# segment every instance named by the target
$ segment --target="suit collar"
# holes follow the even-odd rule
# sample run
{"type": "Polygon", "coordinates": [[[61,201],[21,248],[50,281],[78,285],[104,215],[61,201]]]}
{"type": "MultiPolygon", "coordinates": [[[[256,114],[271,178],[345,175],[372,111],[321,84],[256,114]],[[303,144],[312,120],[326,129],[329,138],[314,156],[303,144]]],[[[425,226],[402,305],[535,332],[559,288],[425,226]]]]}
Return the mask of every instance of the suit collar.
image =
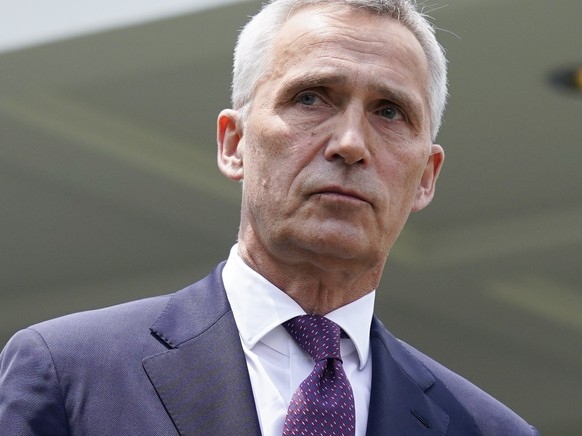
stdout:
{"type": "Polygon", "coordinates": [[[377,357],[381,357],[383,353],[387,353],[407,376],[424,391],[428,390],[437,380],[431,371],[427,369],[425,365],[413,356],[410,353],[404,346],[402,342],[395,337],[388,331],[377,317],[373,317],[371,332],[371,339],[376,341],[375,351],[377,352],[377,357]]]}
{"type": "Polygon", "coordinates": [[[206,331],[219,319],[231,311],[221,279],[222,270],[224,266],[224,262],[216,267],[206,278],[172,295],[167,305],[150,329],[155,336],[170,347],[175,348],[206,331]]]}
{"type": "Polygon", "coordinates": [[[221,275],[222,263],[205,279],[173,295],[167,306],[151,328],[152,334],[169,347],[166,352],[144,359],[143,365],[159,397],[181,435],[202,434],[231,434],[233,429],[237,429],[237,433],[248,435],[261,435],[244,355],[235,322],[222,285],[221,275]]]}
{"type": "Polygon", "coordinates": [[[374,436],[385,435],[388,429],[391,434],[422,435],[446,435],[450,417],[425,393],[435,384],[435,377],[422,363],[412,356],[400,342],[386,330],[380,321],[374,317],[371,332],[372,364],[372,385],[369,411],[367,436],[374,436]]]}
{"type": "MultiPolygon", "coordinates": [[[[231,434],[234,427],[238,434],[261,435],[246,364],[237,329],[222,283],[221,275],[223,263],[205,279],[173,295],[163,312],[151,327],[152,334],[169,348],[166,352],[144,359],[143,365],[163,404],[181,435],[200,434],[231,434]]],[[[433,374],[419,361],[374,317],[372,322],[370,344],[372,352],[372,383],[367,436],[378,436],[389,434],[423,435],[446,435],[450,417],[425,394],[436,383],[433,374]]]]}

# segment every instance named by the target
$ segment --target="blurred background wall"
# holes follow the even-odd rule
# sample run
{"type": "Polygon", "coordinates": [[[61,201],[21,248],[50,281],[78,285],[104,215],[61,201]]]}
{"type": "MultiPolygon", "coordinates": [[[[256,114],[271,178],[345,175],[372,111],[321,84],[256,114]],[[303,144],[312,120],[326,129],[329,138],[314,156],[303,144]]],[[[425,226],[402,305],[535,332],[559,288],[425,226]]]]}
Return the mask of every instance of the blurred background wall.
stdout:
{"type": "MultiPolygon", "coordinates": [[[[224,179],[216,170],[215,121],[219,110],[229,106],[231,53],[238,30],[259,7],[259,1],[212,1],[212,8],[199,0],[175,2],[162,8],[154,1],[82,4],[60,0],[42,10],[37,3],[22,0],[0,15],[0,348],[16,330],[50,317],[174,291],[204,276],[214,264],[226,257],[237,233],[240,186],[224,179]]],[[[579,435],[582,424],[582,140],[582,91],[574,87],[574,71],[582,67],[582,3],[578,0],[440,0],[426,8],[438,25],[438,36],[450,59],[451,98],[439,142],[444,146],[447,157],[434,202],[427,210],[415,215],[391,254],[378,295],[377,313],[395,334],[478,384],[517,411],[547,435],[579,435]]]]}

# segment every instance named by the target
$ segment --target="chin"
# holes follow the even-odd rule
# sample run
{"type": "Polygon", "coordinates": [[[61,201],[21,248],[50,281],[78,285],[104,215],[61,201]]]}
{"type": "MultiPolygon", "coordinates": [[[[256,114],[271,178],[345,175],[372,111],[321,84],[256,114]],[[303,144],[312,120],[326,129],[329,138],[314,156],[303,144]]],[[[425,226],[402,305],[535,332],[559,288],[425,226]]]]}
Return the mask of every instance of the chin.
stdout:
{"type": "Polygon", "coordinates": [[[323,235],[318,235],[318,237],[307,239],[303,245],[306,249],[320,256],[352,261],[369,258],[375,251],[369,244],[365,243],[365,238],[352,238],[338,237],[338,235],[332,235],[328,238],[320,237],[323,235]]]}

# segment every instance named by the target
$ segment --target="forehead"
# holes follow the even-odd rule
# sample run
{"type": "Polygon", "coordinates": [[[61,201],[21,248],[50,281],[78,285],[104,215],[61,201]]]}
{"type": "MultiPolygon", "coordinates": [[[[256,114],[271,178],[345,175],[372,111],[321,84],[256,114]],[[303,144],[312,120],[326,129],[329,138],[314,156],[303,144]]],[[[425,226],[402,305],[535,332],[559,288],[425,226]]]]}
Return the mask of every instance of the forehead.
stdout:
{"type": "Polygon", "coordinates": [[[414,88],[426,99],[428,80],[428,68],[424,52],[418,41],[411,31],[395,19],[345,5],[335,4],[331,6],[307,6],[295,11],[279,31],[273,43],[273,51],[268,76],[279,80],[287,76],[306,74],[307,70],[328,69],[343,70],[362,81],[371,81],[375,86],[382,82],[390,83],[397,87],[414,88]]]}

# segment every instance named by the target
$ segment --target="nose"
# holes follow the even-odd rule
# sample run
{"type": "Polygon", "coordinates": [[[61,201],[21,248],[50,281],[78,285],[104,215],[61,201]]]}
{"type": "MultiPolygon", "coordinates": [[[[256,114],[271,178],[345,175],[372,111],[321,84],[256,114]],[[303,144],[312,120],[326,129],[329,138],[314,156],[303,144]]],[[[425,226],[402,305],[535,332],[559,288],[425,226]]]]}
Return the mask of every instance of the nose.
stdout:
{"type": "Polygon", "coordinates": [[[337,117],[333,133],[325,149],[325,158],[330,161],[337,159],[342,159],[347,165],[360,164],[368,165],[370,158],[370,153],[368,147],[366,135],[366,119],[364,110],[359,108],[349,107],[342,114],[337,117]]]}

